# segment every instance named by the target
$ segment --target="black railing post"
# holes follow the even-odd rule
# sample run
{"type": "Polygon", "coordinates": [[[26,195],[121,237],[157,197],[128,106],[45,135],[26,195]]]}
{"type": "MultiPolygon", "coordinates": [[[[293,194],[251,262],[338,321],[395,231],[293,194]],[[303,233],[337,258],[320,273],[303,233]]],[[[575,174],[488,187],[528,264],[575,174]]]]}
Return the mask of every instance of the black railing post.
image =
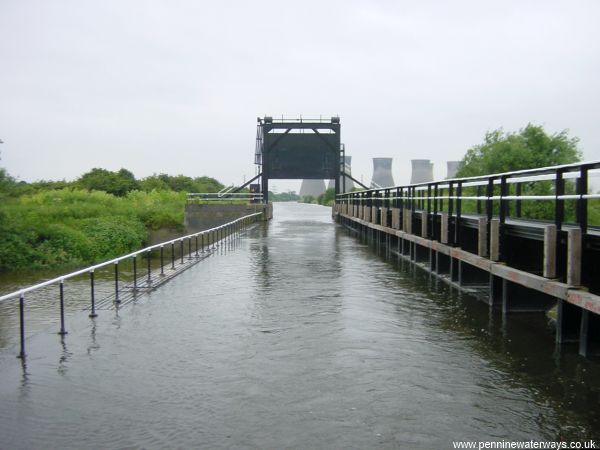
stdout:
{"type": "Polygon", "coordinates": [[[427,188],[427,200],[426,204],[427,216],[428,227],[427,228],[427,234],[426,238],[431,239],[433,235],[433,231],[434,221],[432,214],[432,201],[431,197],[432,191],[432,185],[428,183],[427,188]]]}
{"type": "Polygon", "coordinates": [[[115,303],[118,304],[120,303],[119,292],[119,270],[118,261],[114,263],[114,268],[115,296],[115,303]]]}
{"type": "Polygon", "coordinates": [[[201,233],[201,251],[203,254],[205,250],[204,249],[204,237],[205,233],[203,233],[205,232],[201,233]]]}
{"type": "Polygon", "coordinates": [[[493,201],[492,199],[494,191],[494,178],[491,176],[488,180],[486,194],[487,197],[486,202],[486,215],[488,222],[489,223],[490,223],[492,218],[493,218],[493,201]]]}
{"type": "MultiPolygon", "coordinates": [[[[509,189],[507,181],[507,176],[502,176],[500,186],[500,195],[499,218],[498,255],[500,261],[504,260],[502,256],[505,249],[505,225],[506,219],[509,214],[509,201],[504,198],[509,194],[509,189]]],[[[491,240],[491,223],[488,223],[488,235],[491,240]]]]}
{"type": "Polygon", "coordinates": [[[453,216],[454,210],[453,212],[454,200],[453,198],[454,194],[454,183],[450,181],[448,189],[448,228],[449,226],[448,235],[449,245],[454,245],[454,233],[450,232],[450,228],[452,225],[453,220],[453,216]]]}
{"type": "Polygon", "coordinates": [[[462,201],[462,181],[458,181],[456,191],[456,214],[454,230],[454,246],[461,246],[461,237],[460,233],[461,229],[461,223],[462,201]]]}
{"type": "Polygon", "coordinates": [[[171,269],[174,270],[175,270],[175,245],[173,241],[171,244],[171,269]]]}
{"type": "Polygon", "coordinates": [[[433,196],[434,196],[433,203],[433,212],[432,219],[431,223],[432,233],[431,235],[433,240],[438,240],[438,236],[439,236],[436,229],[436,223],[438,212],[438,192],[439,194],[438,187],[438,183],[434,183],[433,196]]]}
{"type": "Polygon", "coordinates": [[[164,276],[164,247],[165,246],[161,245],[160,250],[160,275],[163,276],[164,276]]]}
{"type": "Polygon", "coordinates": [[[151,251],[150,249],[147,253],[147,284],[150,285],[151,283],[151,251]]]}
{"type": "Polygon", "coordinates": [[[90,285],[91,291],[90,289],[91,297],[91,312],[89,316],[90,318],[94,318],[97,317],[95,306],[95,287],[94,274],[94,270],[92,270],[88,273],[90,273],[90,285]]]}
{"type": "Polygon", "coordinates": [[[191,260],[192,258],[192,240],[190,236],[188,239],[188,260],[191,260]]]}
{"type": "Polygon", "coordinates": [[[183,239],[184,238],[180,239],[180,244],[181,260],[181,264],[184,264],[184,243],[183,239]]]}
{"type": "MultiPolygon", "coordinates": [[[[522,215],[522,208],[521,201],[522,200],[518,199],[515,202],[515,214],[516,218],[520,218],[522,215]]],[[[521,196],[522,192],[522,187],[521,183],[516,183],[515,190],[515,194],[518,198],[521,196]]]]}
{"type": "Polygon", "coordinates": [[[133,258],[133,287],[134,291],[137,290],[137,255],[134,255],[133,258]]]}
{"type": "Polygon", "coordinates": [[[25,359],[26,355],[25,350],[25,335],[24,312],[24,294],[20,294],[19,299],[19,307],[20,329],[20,352],[17,357],[21,359],[25,359]]]}
{"type": "Polygon", "coordinates": [[[64,280],[61,280],[59,285],[60,301],[60,331],[57,333],[62,336],[66,335],[67,333],[65,329],[64,303],[64,280]]]}
{"type": "Polygon", "coordinates": [[[587,234],[588,222],[588,201],[584,196],[588,194],[588,172],[589,168],[583,165],[580,169],[580,175],[578,179],[576,192],[579,197],[576,202],[576,208],[577,222],[580,227],[582,235],[587,234]]]}
{"type": "Polygon", "coordinates": [[[195,238],[195,257],[198,258],[199,256],[198,236],[196,233],[195,238]]]}
{"type": "Polygon", "coordinates": [[[555,176],[555,222],[557,233],[561,231],[564,218],[564,200],[557,197],[563,196],[565,192],[565,185],[563,175],[563,170],[557,169],[555,176]]]}
{"type": "Polygon", "coordinates": [[[482,211],[481,204],[481,200],[479,199],[482,195],[482,192],[481,185],[477,185],[476,192],[476,196],[478,197],[477,201],[476,199],[476,210],[478,215],[481,215],[482,211]]]}

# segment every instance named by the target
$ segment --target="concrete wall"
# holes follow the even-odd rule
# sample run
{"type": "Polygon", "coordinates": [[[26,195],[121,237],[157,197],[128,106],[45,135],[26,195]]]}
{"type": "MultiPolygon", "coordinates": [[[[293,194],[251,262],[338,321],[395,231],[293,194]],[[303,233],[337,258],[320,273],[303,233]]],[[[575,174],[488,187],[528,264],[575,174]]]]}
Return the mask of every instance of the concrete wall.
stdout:
{"type": "Polygon", "coordinates": [[[186,233],[193,233],[215,227],[229,222],[241,217],[258,212],[267,211],[268,219],[272,218],[272,203],[267,206],[263,204],[187,204],[185,210],[184,224],[186,233]]]}

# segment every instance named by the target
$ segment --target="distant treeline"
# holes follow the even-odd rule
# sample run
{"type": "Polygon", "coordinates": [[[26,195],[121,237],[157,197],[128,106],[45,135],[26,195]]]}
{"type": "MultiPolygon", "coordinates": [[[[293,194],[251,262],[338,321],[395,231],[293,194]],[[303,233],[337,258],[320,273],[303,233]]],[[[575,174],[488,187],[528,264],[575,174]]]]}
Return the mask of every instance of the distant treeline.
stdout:
{"type": "Polygon", "coordinates": [[[5,169],[0,169],[0,195],[9,196],[21,196],[45,190],[70,189],[82,189],[90,191],[102,191],[116,196],[121,197],[132,191],[142,191],[147,192],[154,191],[197,192],[216,192],[225,187],[214,178],[203,176],[194,178],[182,175],[155,174],[138,180],[129,170],[110,171],[102,168],[94,168],[73,181],[38,181],[30,183],[16,180],[6,173],[5,169]]]}

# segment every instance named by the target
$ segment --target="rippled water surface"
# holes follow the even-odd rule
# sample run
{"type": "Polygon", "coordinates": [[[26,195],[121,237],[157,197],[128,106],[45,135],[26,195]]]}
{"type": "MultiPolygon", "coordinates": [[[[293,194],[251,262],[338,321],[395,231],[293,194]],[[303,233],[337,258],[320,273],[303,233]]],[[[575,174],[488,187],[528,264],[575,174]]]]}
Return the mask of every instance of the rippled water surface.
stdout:
{"type": "Polygon", "coordinates": [[[69,333],[62,342],[54,327],[56,308],[39,298],[29,313],[37,321],[27,342],[28,357],[24,366],[17,358],[14,306],[3,305],[0,326],[4,343],[0,355],[0,448],[246,448],[269,449],[298,448],[452,448],[452,440],[530,440],[581,439],[597,437],[600,421],[598,364],[578,357],[573,348],[558,352],[554,345],[552,332],[545,317],[511,317],[505,320],[482,303],[456,291],[410,264],[391,260],[332,222],[329,209],[314,205],[276,204],[272,223],[254,227],[243,238],[200,262],[157,290],[118,311],[103,309],[93,322],[80,308],[85,300],[74,294],[67,324],[69,333]]]}

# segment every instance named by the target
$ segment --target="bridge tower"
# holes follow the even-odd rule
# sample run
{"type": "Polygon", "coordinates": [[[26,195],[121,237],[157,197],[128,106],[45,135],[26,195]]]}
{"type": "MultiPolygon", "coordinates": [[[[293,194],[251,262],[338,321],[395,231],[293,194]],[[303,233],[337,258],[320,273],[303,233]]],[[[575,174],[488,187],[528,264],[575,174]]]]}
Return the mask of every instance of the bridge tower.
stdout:
{"type": "Polygon", "coordinates": [[[340,117],[332,117],[328,119],[275,119],[266,115],[264,118],[258,118],[255,157],[255,164],[259,167],[258,174],[253,180],[260,178],[260,186],[264,202],[268,202],[269,179],[295,179],[318,180],[331,179],[335,180],[336,195],[341,192],[340,176],[343,172],[344,151],[340,141],[340,117]]]}

